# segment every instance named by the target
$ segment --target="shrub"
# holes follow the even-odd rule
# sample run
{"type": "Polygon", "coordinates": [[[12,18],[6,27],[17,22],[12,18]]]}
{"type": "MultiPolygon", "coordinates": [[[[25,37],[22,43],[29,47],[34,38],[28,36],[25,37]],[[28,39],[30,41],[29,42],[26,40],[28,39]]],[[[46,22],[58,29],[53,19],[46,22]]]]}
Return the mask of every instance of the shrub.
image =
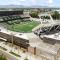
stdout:
{"type": "Polygon", "coordinates": [[[27,56],[24,60],[28,60],[27,56]]]}
{"type": "Polygon", "coordinates": [[[52,15],[53,19],[56,19],[54,20],[59,19],[60,19],[60,15],[59,12],[55,11],[52,15]]]}
{"type": "Polygon", "coordinates": [[[38,18],[38,13],[37,12],[33,12],[33,14],[31,11],[30,16],[34,18],[38,18]]]}
{"type": "Polygon", "coordinates": [[[0,48],[6,51],[7,51],[7,49],[1,46],[0,47],[0,48]]]}
{"type": "Polygon", "coordinates": [[[12,54],[18,57],[22,57],[21,56],[13,52],[9,52],[12,54]]]}
{"type": "Polygon", "coordinates": [[[0,60],[7,60],[7,59],[4,55],[0,55],[0,60]]]}

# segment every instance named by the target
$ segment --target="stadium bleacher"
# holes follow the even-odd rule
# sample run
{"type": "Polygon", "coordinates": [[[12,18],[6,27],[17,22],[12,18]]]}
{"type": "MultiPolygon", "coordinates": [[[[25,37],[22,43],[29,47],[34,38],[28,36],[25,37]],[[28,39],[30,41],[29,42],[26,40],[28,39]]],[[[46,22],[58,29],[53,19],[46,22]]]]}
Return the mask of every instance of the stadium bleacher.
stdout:
{"type": "Polygon", "coordinates": [[[29,21],[30,21],[29,17],[30,19],[30,16],[27,16],[23,14],[23,10],[19,11],[21,10],[18,11],[0,11],[0,23],[5,22],[9,24],[13,24],[10,22],[13,21],[16,23],[24,22],[29,21]]]}
{"type": "Polygon", "coordinates": [[[40,30],[40,28],[33,32],[35,33],[35,34],[40,36],[41,35],[45,35],[57,33],[60,31],[60,25],[53,25],[53,26],[42,28],[40,30]]]}
{"type": "Polygon", "coordinates": [[[19,10],[15,11],[11,10],[13,11],[0,11],[0,23],[3,22],[5,22],[15,20],[23,19],[20,15],[24,14],[23,13],[23,10],[21,10],[17,11],[19,10]]]}

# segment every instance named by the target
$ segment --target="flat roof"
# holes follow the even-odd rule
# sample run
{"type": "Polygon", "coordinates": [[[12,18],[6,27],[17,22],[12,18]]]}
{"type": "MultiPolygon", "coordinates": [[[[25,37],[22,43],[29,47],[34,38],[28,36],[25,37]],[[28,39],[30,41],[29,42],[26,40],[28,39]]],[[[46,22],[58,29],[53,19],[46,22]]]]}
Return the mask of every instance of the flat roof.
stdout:
{"type": "Polygon", "coordinates": [[[36,42],[30,43],[29,42],[30,46],[35,47],[41,51],[51,54],[52,54],[56,55],[60,48],[54,45],[49,44],[44,42],[40,40],[40,42],[36,42]]]}
{"type": "Polygon", "coordinates": [[[11,31],[5,29],[1,29],[1,32],[4,33],[11,35],[18,37],[25,39],[29,39],[28,38],[24,33],[20,33],[11,31]]]}
{"type": "Polygon", "coordinates": [[[44,35],[42,36],[48,38],[58,41],[60,41],[60,32],[58,33],[57,33],[49,35],[44,35]]]}
{"type": "Polygon", "coordinates": [[[40,45],[36,46],[36,47],[42,51],[50,53],[56,55],[60,48],[53,45],[48,44],[44,43],[40,43],[40,45]]]}
{"type": "Polygon", "coordinates": [[[37,36],[33,33],[24,33],[16,32],[8,30],[1,28],[1,32],[3,33],[7,33],[6,34],[15,36],[21,38],[31,41],[38,39],[40,37],[37,36]]]}

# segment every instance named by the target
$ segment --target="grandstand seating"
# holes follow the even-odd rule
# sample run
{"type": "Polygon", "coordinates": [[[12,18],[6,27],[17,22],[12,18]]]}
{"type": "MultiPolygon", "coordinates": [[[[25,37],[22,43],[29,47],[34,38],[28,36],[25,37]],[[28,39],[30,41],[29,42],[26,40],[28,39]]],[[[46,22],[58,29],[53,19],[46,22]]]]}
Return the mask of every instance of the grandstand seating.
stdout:
{"type": "Polygon", "coordinates": [[[0,11],[0,23],[3,22],[9,23],[9,21],[13,21],[17,22],[14,20],[17,20],[18,24],[20,20],[20,22],[27,21],[28,21],[30,17],[29,15],[29,18],[27,14],[27,16],[23,14],[23,10],[16,10],[8,11],[4,10],[6,11],[0,11]],[[25,19],[26,19],[26,20],[25,21],[25,19]]]}
{"type": "Polygon", "coordinates": [[[8,11],[4,10],[6,11],[0,11],[0,22],[5,22],[15,20],[23,19],[23,18],[19,16],[23,14],[23,10],[18,10],[14,11],[16,10],[8,11]]]}
{"type": "Polygon", "coordinates": [[[17,20],[21,20],[22,22],[23,18],[17,15],[13,16],[15,15],[10,15],[12,16],[5,16],[1,17],[2,21],[0,21],[1,22],[5,22],[12,21],[15,20],[13,21],[17,20]]]}
{"type": "Polygon", "coordinates": [[[45,35],[57,33],[60,31],[60,25],[56,25],[52,26],[43,28],[40,29],[40,28],[34,31],[35,34],[41,36],[39,35],[43,35],[47,34],[45,35]]]}

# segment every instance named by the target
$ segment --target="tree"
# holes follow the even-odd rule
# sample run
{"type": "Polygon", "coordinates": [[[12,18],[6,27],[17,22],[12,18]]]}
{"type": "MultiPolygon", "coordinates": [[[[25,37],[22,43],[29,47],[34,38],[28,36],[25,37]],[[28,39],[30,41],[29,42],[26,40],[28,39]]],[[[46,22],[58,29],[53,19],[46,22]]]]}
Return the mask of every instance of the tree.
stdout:
{"type": "Polygon", "coordinates": [[[30,16],[34,18],[38,18],[38,13],[36,12],[32,12],[31,11],[30,16]]]}
{"type": "Polygon", "coordinates": [[[24,60],[28,60],[27,56],[24,60]]]}
{"type": "Polygon", "coordinates": [[[0,55],[0,60],[7,60],[7,59],[4,55],[0,55]]]}
{"type": "Polygon", "coordinates": [[[55,11],[52,15],[53,19],[56,19],[54,20],[59,19],[60,19],[60,15],[59,12],[55,11]]]}

